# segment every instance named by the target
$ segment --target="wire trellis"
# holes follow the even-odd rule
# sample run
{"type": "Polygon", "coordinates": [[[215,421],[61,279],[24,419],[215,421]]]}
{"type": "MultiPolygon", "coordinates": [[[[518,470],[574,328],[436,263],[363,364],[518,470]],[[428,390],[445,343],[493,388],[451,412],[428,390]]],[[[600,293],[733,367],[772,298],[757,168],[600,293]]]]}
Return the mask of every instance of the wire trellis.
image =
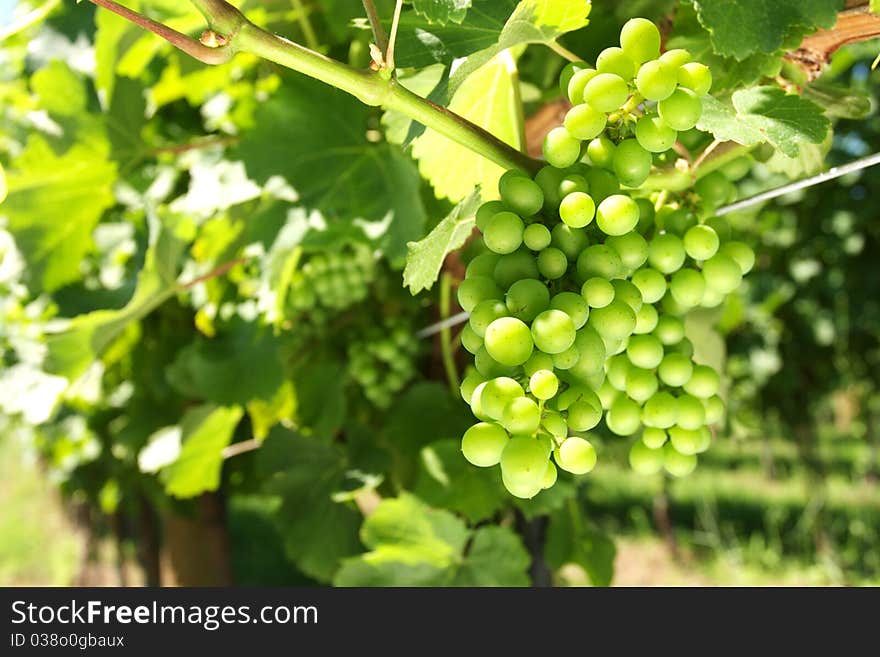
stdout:
{"type": "MultiPolygon", "coordinates": [[[[808,188],[880,164],[880,152],[853,161],[844,165],[833,167],[822,173],[783,185],[722,207],[715,212],[715,216],[723,216],[738,211],[743,210],[790,193],[808,188]]],[[[441,321],[427,326],[416,333],[416,337],[422,339],[430,337],[446,329],[465,323],[469,317],[469,312],[460,312],[441,321]]]]}

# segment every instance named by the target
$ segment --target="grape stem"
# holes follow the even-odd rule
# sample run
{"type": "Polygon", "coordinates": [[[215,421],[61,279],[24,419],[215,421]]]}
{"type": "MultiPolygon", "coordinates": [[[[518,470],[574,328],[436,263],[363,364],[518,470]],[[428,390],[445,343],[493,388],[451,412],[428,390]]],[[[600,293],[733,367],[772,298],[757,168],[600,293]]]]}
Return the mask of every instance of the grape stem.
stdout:
{"type": "Polygon", "coordinates": [[[518,168],[531,173],[536,173],[543,163],[517,150],[485,130],[447,109],[409,91],[392,76],[382,76],[380,72],[356,69],[265,30],[248,21],[240,11],[224,0],[190,0],[207,20],[210,30],[199,40],[180,33],[110,0],[88,0],[154,33],[198,60],[211,65],[226,63],[236,52],[246,52],[299,72],[347,92],[366,104],[398,112],[477,153],[506,169],[518,168]]]}
{"type": "Polygon", "coordinates": [[[363,0],[363,5],[373,33],[375,44],[383,53],[388,51],[388,39],[373,0],[363,0]]]}
{"type": "Polygon", "coordinates": [[[733,142],[723,142],[716,146],[710,145],[712,149],[709,153],[703,152],[698,157],[699,166],[692,166],[685,169],[680,169],[673,166],[653,172],[641,188],[647,191],[665,191],[674,192],[683,191],[691,188],[696,181],[708,174],[720,168],[753,150],[758,145],[746,146],[733,142]]]}
{"type": "MultiPolygon", "coordinates": [[[[458,394],[460,386],[460,382],[453,355],[451,335],[451,328],[447,326],[440,331],[440,342],[443,365],[451,391],[454,396],[458,394]]],[[[451,310],[451,300],[452,278],[448,273],[444,272],[441,278],[440,299],[440,311],[442,320],[448,318],[451,310]]]]}

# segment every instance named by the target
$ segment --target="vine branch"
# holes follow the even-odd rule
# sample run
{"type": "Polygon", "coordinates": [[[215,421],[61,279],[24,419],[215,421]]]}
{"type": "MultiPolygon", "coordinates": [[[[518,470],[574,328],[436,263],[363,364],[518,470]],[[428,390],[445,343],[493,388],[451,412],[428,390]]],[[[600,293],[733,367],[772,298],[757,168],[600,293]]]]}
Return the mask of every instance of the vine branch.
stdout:
{"type": "Polygon", "coordinates": [[[388,46],[388,39],[373,0],[363,0],[363,5],[369,21],[373,34],[375,43],[381,52],[387,52],[388,46]]]}

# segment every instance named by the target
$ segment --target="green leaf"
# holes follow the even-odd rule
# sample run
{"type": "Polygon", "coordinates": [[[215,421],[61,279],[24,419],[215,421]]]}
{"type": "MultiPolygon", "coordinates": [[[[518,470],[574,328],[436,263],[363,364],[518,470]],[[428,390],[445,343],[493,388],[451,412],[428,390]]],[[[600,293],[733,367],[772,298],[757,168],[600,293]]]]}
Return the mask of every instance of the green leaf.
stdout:
{"type": "Polygon", "coordinates": [[[145,151],[145,145],[140,133],[146,124],[146,103],[144,95],[144,88],[141,82],[132,78],[121,77],[116,80],[108,111],[105,115],[107,134],[110,141],[112,157],[122,165],[132,162],[145,151]]]}
{"type": "Polygon", "coordinates": [[[215,490],[219,487],[223,460],[222,451],[230,443],[233,433],[243,414],[241,407],[219,407],[208,404],[196,408],[186,413],[180,422],[181,438],[181,450],[177,459],[161,471],[160,477],[164,483],[166,491],[172,496],[184,498],[215,490]]]}
{"type": "Polygon", "coordinates": [[[786,174],[791,180],[816,174],[826,169],[827,165],[826,157],[831,149],[833,137],[830,131],[828,137],[820,144],[801,143],[798,156],[794,158],[789,157],[780,151],[775,151],[765,165],[772,172],[786,174]]]}
{"type": "Polygon", "coordinates": [[[0,164],[0,204],[6,199],[8,192],[8,187],[5,172],[3,168],[2,164],[0,164]]]}
{"type": "Polygon", "coordinates": [[[80,278],[80,262],[92,248],[92,232],[104,211],[114,204],[112,186],[118,174],[115,165],[107,159],[107,141],[75,144],[61,156],[57,155],[42,136],[31,133],[23,152],[14,159],[7,175],[8,196],[0,212],[9,219],[9,228],[28,264],[28,281],[33,288],[52,292],[80,278]]]}
{"type": "Polygon", "coordinates": [[[244,161],[249,175],[262,184],[275,174],[285,177],[300,195],[302,204],[322,211],[330,222],[338,220],[369,222],[381,236],[380,242],[389,258],[402,263],[407,242],[422,237],[426,216],[420,193],[420,178],[414,164],[397,147],[387,143],[375,143],[368,138],[368,122],[371,110],[343,92],[303,76],[290,75],[272,99],[261,104],[256,113],[254,129],[244,135],[236,155],[244,161]]]}
{"type": "Polygon", "coordinates": [[[710,33],[715,50],[718,54],[735,57],[738,61],[757,53],[769,54],[781,49],[787,43],[796,41],[819,28],[831,28],[843,6],[842,0],[743,0],[729,1],[707,0],[694,0],[700,22],[710,33]]]}
{"type": "Polygon", "coordinates": [[[307,438],[276,426],[270,433],[257,455],[257,466],[269,493],[281,497],[281,506],[277,516],[287,551],[303,572],[322,581],[330,581],[340,565],[341,559],[360,553],[362,549],[357,535],[362,518],[352,504],[333,501],[333,497],[343,486],[350,467],[345,452],[335,445],[322,442],[316,438],[307,438]]]}
{"type": "Polygon", "coordinates": [[[446,256],[463,245],[471,234],[475,224],[475,214],[480,205],[480,192],[478,187],[454,208],[426,237],[418,242],[410,242],[403,277],[404,285],[408,287],[413,295],[431,288],[437,279],[446,256]]]}
{"type": "Polygon", "coordinates": [[[871,98],[867,93],[854,90],[848,87],[816,82],[803,88],[802,97],[815,103],[823,108],[826,115],[830,117],[856,120],[865,118],[871,113],[871,98]]]}
{"type": "Polygon", "coordinates": [[[432,24],[446,25],[448,22],[461,23],[465,17],[469,8],[470,8],[473,0],[413,0],[413,6],[416,12],[422,15],[432,24]]]}
{"type": "Polygon", "coordinates": [[[788,94],[776,87],[763,86],[739,90],[732,95],[733,107],[711,97],[704,97],[704,112],[698,127],[702,130],[710,132],[720,141],[735,141],[744,145],[753,145],[763,142],[769,143],[790,157],[797,157],[801,143],[819,144],[826,138],[831,124],[817,105],[794,94],[788,94]]]}
{"type": "Polygon", "coordinates": [[[74,116],[85,111],[88,101],[85,88],[79,77],[62,60],[54,60],[44,67],[35,72],[31,78],[31,88],[39,98],[41,107],[52,115],[61,116],[74,116]]]}
{"type": "MultiPolygon", "coordinates": [[[[449,105],[450,110],[477,124],[517,150],[523,149],[524,127],[516,64],[511,52],[503,52],[472,75],[458,88],[449,105]]],[[[486,198],[496,198],[497,182],[505,170],[481,155],[430,129],[413,142],[412,154],[419,164],[419,171],[432,185],[437,196],[448,198],[454,202],[464,199],[471,193],[475,184],[479,184],[486,192],[486,198]]]]}
{"type": "Polygon", "coordinates": [[[384,500],[363,524],[361,535],[363,541],[370,551],[358,557],[346,560],[334,580],[336,586],[524,586],[528,584],[527,570],[530,560],[518,537],[505,527],[487,527],[474,531],[468,530],[464,523],[447,511],[431,508],[414,496],[404,493],[398,498],[384,500]]]}
{"type": "Polygon", "coordinates": [[[70,381],[75,380],[86,371],[123,332],[130,324],[141,319],[176,293],[179,289],[176,280],[187,245],[192,236],[190,223],[168,214],[160,219],[154,218],[150,220],[151,239],[133,296],[125,306],[118,310],[98,310],[75,318],[62,325],[57,333],[47,336],[48,352],[44,368],[48,372],[66,377],[70,381]]]}
{"type": "Polygon", "coordinates": [[[586,524],[581,511],[576,504],[570,503],[564,509],[560,509],[551,516],[547,531],[546,543],[544,553],[548,565],[556,571],[569,564],[574,564],[584,570],[593,586],[609,586],[613,576],[616,548],[608,536],[586,524]]]}

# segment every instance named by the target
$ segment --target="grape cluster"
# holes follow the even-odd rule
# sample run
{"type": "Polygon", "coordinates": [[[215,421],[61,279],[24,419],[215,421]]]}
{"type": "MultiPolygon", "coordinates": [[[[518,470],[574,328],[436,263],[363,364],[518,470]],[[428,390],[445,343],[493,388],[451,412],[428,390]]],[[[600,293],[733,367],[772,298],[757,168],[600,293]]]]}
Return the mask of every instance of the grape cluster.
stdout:
{"type": "Polygon", "coordinates": [[[352,379],[359,385],[367,399],[379,408],[386,408],[390,406],[395,397],[414,376],[416,372],[416,358],[418,354],[419,344],[412,326],[402,318],[392,317],[384,317],[380,326],[374,325],[351,340],[347,348],[348,360],[348,372],[352,379]]]}
{"type": "MultiPolygon", "coordinates": [[[[558,468],[578,475],[590,472],[598,459],[589,434],[603,420],[609,432],[621,436],[641,435],[630,451],[631,466],[644,474],[665,469],[676,477],[689,473],[712,439],[708,426],[720,421],[724,412],[717,371],[693,361],[693,346],[685,336],[683,316],[696,306],[718,306],[738,285],[755,260],[748,246],[731,240],[725,220],[710,216],[704,222],[684,204],[640,197],[638,189],[651,173],[655,154],[662,155],[675,144],[678,132],[695,128],[702,110],[701,98],[711,87],[711,72],[682,49],[661,54],[658,28],[645,19],[633,19],[624,26],[618,46],[601,52],[595,68],[575,65],[564,70],[561,82],[573,104],[562,126],[550,131],[543,145],[547,165],[532,178],[518,170],[506,172],[499,182],[500,201],[486,202],[475,217],[487,251],[471,260],[457,294],[460,305],[471,315],[461,334],[462,345],[475,356],[475,371],[466,376],[460,391],[480,422],[463,434],[462,449],[466,459],[479,467],[500,466],[505,487],[516,497],[529,498],[554,484],[558,468]]],[[[734,185],[720,173],[704,177],[694,190],[707,214],[734,196],[734,185]]]]}
{"type": "Polygon", "coordinates": [[[288,299],[288,306],[293,314],[306,314],[321,319],[345,309],[367,298],[371,284],[376,276],[376,264],[372,250],[367,244],[354,242],[334,249],[312,254],[296,272],[291,283],[288,299]]]}

